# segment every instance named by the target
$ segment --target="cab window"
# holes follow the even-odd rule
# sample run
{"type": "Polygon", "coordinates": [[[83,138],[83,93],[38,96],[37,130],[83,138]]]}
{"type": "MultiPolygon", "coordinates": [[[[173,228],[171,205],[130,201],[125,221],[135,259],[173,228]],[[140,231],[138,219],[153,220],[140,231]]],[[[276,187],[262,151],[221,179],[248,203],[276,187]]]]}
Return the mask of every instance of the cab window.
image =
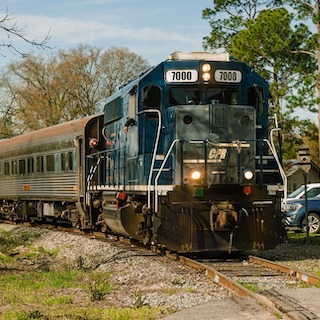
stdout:
{"type": "Polygon", "coordinates": [[[263,115],[263,89],[259,87],[255,86],[254,87],[250,87],[247,91],[247,104],[253,106],[256,110],[257,117],[261,118],[263,115]]]}
{"type": "Polygon", "coordinates": [[[143,88],[142,102],[143,108],[144,110],[149,109],[160,109],[161,105],[161,91],[160,87],[156,86],[147,86],[143,88]]]}

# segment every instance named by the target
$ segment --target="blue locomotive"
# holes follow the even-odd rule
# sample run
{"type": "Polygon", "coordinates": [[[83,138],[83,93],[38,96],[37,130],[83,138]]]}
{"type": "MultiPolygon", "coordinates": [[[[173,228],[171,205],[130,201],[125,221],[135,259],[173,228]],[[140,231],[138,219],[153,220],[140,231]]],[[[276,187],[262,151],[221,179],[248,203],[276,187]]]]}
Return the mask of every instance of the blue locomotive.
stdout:
{"type": "Polygon", "coordinates": [[[179,252],[226,251],[272,248],[283,240],[284,232],[281,224],[280,203],[283,188],[282,183],[283,171],[274,146],[268,139],[268,101],[269,93],[267,83],[249,67],[243,63],[228,61],[228,54],[174,52],[166,61],[151,69],[121,88],[107,99],[104,111],[103,134],[106,147],[87,157],[86,167],[89,173],[87,180],[88,204],[93,223],[106,230],[179,252]]]}
{"type": "Polygon", "coordinates": [[[104,113],[54,126],[5,140],[0,142],[0,213],[15,220],[65,221],[77,226],[125,236],[176,252],[214,252],[272,248],[282,241],[285,234],[281,221],[281,202],[284,174],[273,141],[273,133],[268,140],[268,84],[249,67],[243,63],[230,61],[225,54],[175,52],[166,60],[121,88],[106,100],[104,113]]]}

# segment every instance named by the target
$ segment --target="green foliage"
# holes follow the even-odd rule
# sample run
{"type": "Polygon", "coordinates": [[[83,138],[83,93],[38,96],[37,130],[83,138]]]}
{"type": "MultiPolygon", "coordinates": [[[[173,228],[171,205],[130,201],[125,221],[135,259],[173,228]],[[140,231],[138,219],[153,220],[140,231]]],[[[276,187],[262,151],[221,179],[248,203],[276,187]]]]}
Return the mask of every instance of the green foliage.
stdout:
{"type": "MultiPolygon", "coordinates": [[[[289,232],[287,233],[288,237],[288,241],[293,244],[300,245],[302,245],[306,243],[306,233],[300,232],[289,232]]],[[[320,234],[309,234],[310,244],[313,245],[320,245],[320,234]]],[[[301,257],[302,260],[305,257],[301,257]]]]}
{"type": "Polygon", "coordinates": [[[255,19],[259,11],[263,8],[273,6],[273,1],[265,0],[258,0],[253,2],[249,0],[213,0],[213,9],[209,8],[204,9],[202,15],[203,19],[208,20],[211,28],[212,29],[210,35],[203,38],[203,45],[205,49],[212,50],[222,48],[227,48],[232,38],[241,30],[245,27],[245,23],[249,20],[255,19]]]}
{"type": "Polygon", "coordinates": [[[15,248],[19,246],[26,245],[31,242],[35,239],[39,237],[39,234],[27,230],[23,230],[19,228],[16,228],[9,232],[1,231],[0,229],[0,244],[1,252],[6,254],[11,253],[13,252],[15,248]]]}
{"type": "Polygon", "coordinates": [[[282,148],[284,156],[283,160],[288,160],[295,159],[298,151],[298,147],[303,144],[309,145],[310,149],[310,154],[311,158],[316,164],[320,165],[319,159],[319,155],[317,146],[318,142],[318,129],[314,122],[307,120],[302,120],[297,117],[293,117],[288,113],[283,114],[283,120],[281,126],[283,132],[282,137],[282,148]]]}
{"type": "MultiPolygon", "coordinates": [[[[316,68],[315,60],[308,56],[297,51],[305,49],[305,39],[310,38],[310,33],[304,26],[298,27],[294,30],[291,27],[293,15],[283,8],[271,10],[263,10],[256,19],[247,21],[245,25],[246,28],[238,32],[232,39],[228,47],[229,52],[234,56],[250,65],[267,80],[270,82],[270,90],[275,106],[280,106],[281,99],[285,99],[294,90],[304,90],[304,86],[307,84],[310,91],[310,76],[316,68]],[[307,79],[303,82],[305,73],[307,79]],[[301,74],[301,70],[304,70],[304,74],[301,74]],[[294,50],[298,52],[292,54],[294,50]]],[[[314,89],[314,80],[312,83],[314,89]]]]}
{"type": "Polygon", "coordinates": [[[238,283],[247,289],[253,292],[257,292],[259,291],[259,287],[258,285],[253,283],[240,282],[238,283]]]}
{"type": "Polygon", "coordinates": [[[110,293],[111,289],[111,287],[108,282],[108,275],[104,273],[100,273],[96,272],[98,273],[93,273],[90,279],[89,289],[90,297],[91,301],[99,301],[103,300],[106,294],[110,293]]]}

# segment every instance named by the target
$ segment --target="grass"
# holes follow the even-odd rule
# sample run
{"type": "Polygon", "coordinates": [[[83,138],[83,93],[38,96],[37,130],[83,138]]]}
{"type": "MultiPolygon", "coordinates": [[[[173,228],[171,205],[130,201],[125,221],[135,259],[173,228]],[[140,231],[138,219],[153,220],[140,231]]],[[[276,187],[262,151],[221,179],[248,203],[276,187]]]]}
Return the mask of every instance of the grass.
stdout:
{"type": "MultiPolygon", "coordinates": [[[[291,231],[287,233],[289,243],[300,245],[306,244],[306,233],[300,232],[298,232],[296,233],[291,231]]],[[[309,238],[310,244],[319,245],[320,245],[320,234],[309,234],[309,238]]]]}
{"type": "Polygon", "coordinates": [[[34,230],[30,231],[15,227],[12,232],[5,232],[0,229],[0,320],[29,320],[33,319],[50,320],[58,319],[87,320],[151,320],[158,319],[174,311],[160,307],[152,307],[147,304],[141,292],[135,293],[133,306],[125,308],[116,307],[114,302],[108,302],[108,295],[119,289],[110,283],[111,273],[101,272],[68,266],[65,260],[57,260],[57,251],[47,251],[40,247],[34,247],[32,243],[40,234],[34,234],[34,230]],[[45,268],[38,267],[39,261],[44,262],[45,268]]]}

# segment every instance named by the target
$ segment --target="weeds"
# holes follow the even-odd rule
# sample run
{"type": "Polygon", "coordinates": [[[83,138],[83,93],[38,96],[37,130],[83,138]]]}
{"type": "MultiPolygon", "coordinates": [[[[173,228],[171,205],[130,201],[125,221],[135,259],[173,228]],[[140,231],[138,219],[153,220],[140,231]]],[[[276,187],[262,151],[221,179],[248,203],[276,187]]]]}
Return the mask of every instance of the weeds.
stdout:
{"type": "MultiPolygon", "coordinates": [[[[111,273],[98,272],[85,267],[84,258],[79,256],[75,270],[68,264],[67,259],[57,259],[57,250],[48,251],[41,247],[32,247],[32,240],[36,239],[41,233],[33,234],[34,230],[24,230],[18,227],[9,232],[0,231],[0,263],[6,271],[0,274],[0,303],[2,307],[0,314],[0,320],[57,320],[63,319],[86,320],[151,320],[158,319],[172,312],[164,308],[150,307],[141,292],[136,292],[134,306],[130,308],[111,307],[105,298],[109,294],[120,287],[110,284],[111,273]],[[43,268],[44,263],[49,268],[43,268]]],[[[176,280],[178,286],[180,281],[176,280]]]]}
{"type": "Polygon", "coordinates": [[[89,289],[90,299],[92,302],[97,301],[102,301],[104,298],[106,294],[110,293],[111,289],[111,287],[107,281],[108,280],[108,276],[106,274],[102,273],[93,273],[91,277],[90,282],[89,289]]]}
{"type": "Polygon", "coordinates": [[[136,308],[149,307],[149,305],[150,304],[146,303],[146,297],[144,297],[140,291],[136,291],[134,294],[135,297],[135,301],[133,307],[136,308]]]}

